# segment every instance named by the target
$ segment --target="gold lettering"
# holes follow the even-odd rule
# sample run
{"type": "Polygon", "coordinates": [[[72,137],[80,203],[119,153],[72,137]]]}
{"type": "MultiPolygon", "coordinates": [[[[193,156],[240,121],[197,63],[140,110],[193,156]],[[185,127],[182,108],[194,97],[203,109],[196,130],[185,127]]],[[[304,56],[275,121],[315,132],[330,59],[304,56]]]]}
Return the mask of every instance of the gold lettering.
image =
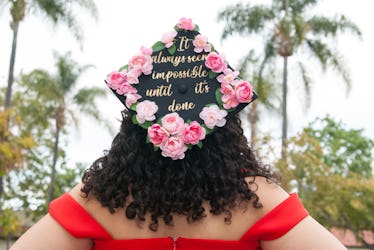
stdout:
{"type": "Polygon", "coordinates": [[[180,44],[178,50],[179,51],[181,52],[189,48],[190,44],[189,43],[189,39],[185,36],[179,37],[180,39],[180,44]]]}
{"type": "Polygon", "coordinates": [[[185,56],[164,56],[161,50],[157,55],[153,56],[152,55],[152,59],[153,63],[158,64],[163,64],[170,63],[175,67],[179,66],[179,64],[184,63],[185,63],[186,59],[185,56]]]}
{"type": "Polygon", "coordinates": [[[171,91],[172,84],[167,84],[169,85],[159,85],[154,89],[147,89],[146,92],[146,96],[150,96],[151,97],[155,96],[159,97],[166,96],[171,96],[173,93],[172,89],[171,91]]]}
{"type": "Polygon", "coordinates": [[[174,98],[172,102],[168,107],[168,109],[170,112],[174,112],[182,110],[190,110],[195,108],[195,104],[192,102],[191,102],[176,103],[176,101],[174,98]]]}
{"type": "Polygon", "coordinates": [[[197,54],[199,55],[188,56],[187,61],[188,63],[200,61],[204,61],[206,59],[207,55],[201,54],[197,54]]]}
{"type": "Polygon", "coordinates": [[[152,74],[152,79],[162,79],[169,83],[170,79],[175,79],[194,78],[200,78],[209,76],[207,71],[203,69],[203,65],[199,65],[201,66],[194,66],[191,71],[191,69],[184,70],[180,71],[175,71],[159,72],[153,71],[152,74]]]}
{"type": "Polygon", "coordinates": [[[205,79],[203,82],[196,83],[195,88],[195,93],[198,94],[208,93],[210,88],[207,82],[206,81],[205,79]]]}

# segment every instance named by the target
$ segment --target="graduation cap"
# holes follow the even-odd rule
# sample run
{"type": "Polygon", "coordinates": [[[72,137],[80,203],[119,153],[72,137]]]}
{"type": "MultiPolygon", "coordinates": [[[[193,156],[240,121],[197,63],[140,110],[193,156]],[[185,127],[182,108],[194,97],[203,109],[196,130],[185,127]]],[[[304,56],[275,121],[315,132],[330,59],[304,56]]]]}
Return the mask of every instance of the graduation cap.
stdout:
{"type": "Polygon", "coordinates": [[[213,132],[215,127],[221,127],[225,125],[227,117],[236,114],[257,97],[249,82],[240,78],[238,71],[233,70],[225,59],[224,55],[217,52],[206,36],[199,34],[199,27],[187,18],[181,18],[176,26],[170,31],[163,34],[160,40],[150,48],[142,46],[139,53],[133,56],[126,65],[108,75],[106,83],[118,98],[132,113],[132,122],[148,130],[147,141],[153,144],[156,150],[160,148],[163,156],[172,158],[173,160],[184,159],[185,151],[195,145],[201,148],[204,140],[207,135],[213,132]]]}

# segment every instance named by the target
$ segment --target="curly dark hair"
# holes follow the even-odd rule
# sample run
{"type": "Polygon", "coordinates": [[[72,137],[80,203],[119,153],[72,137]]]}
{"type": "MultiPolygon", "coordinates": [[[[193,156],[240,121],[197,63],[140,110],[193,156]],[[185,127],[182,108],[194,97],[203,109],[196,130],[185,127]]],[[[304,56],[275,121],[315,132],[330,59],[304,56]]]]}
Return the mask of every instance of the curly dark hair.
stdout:
{"type": "MultiPolygon", "coordinates": [[[[155,151],[151,143],[146,143],[146,130],[132,123],[130,113],[123,111],[123,118],[120,131],[115,137],[108,153],[95,161],[82,177],[83,183],[82,191],[86,196],[93,195],[105,207],[112,213],[118,208],[125,208],[127,218],[144,222],[147,212],[151,217],[149,228],[153,231],[157,231],[159,218],[163,220],[166,225],[173,226],[173,220],[172,213],[185,215],[189,223],[205,217],[206,212],[203,206],[203,201],[208,201],[210,206],[210,214],[224,214],[226,224],[231,222],[231,209],[244,203],[246,207],[250,202],[256,209],[262,206],[256,193],[250,189],[244,177],[253,176],[263,176],[270,180],[276,181],[276,177],[267,166],[262,166],[255,158],[243,133],[240,120],[237,115],[227,119],[227,123],[223,128],[218,128],[204,140],[202,149],[195,147],[187,151],[183,160],[173,160],[167,157],[162,157],[160,151],[155,151]]],[[[255,184],[252,178],[249,184],[255,184]]]]}

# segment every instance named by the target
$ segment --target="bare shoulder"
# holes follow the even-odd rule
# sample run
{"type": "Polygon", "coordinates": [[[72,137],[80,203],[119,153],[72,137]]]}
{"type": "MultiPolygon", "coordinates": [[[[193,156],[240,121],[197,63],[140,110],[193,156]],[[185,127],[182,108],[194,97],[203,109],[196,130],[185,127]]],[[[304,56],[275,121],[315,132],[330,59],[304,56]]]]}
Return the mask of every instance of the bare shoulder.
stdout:
{"type": "Polygon", "coordinates": [[[73,237],[48,214],[47,214],[22,235],[12,246],[9,250],[22,250],[26,249],[31,250],[46,250],[50,249],[53,245],[55,250],[87,250],[92,249],[92,241],[88,239],[78,239],[73,237]],[[48,238],[43,236],[48,235],[48,238]]]}
{"type": "MultiPolygon", "coordinates": [[[[298,249],[311,250],[317,249],[326,250],[342,250],[346,249],[331,233],[310,216],[307,216],[283,236],[277,239],[269,241],[262,241],[261,244],[262,249],[267,250],[300,250],[298,249]],[[318,238],[318,241],[314,240],[318,238]]],[[[264,177],[249,177],[245,179],[248,182],[249,188],[257,194],[262,205],[263,205],[263,209],[258,209],[259,216],[263,216],[289,197],[289,194],[281,187],[275,183],[268,180],[264,177]]]]}
{"type": "Polygon", "coordinates": [[[289,197],[289,194],[281,187],[277,184],[272,181],[260,176],[254,177],[247,177],[246,180],[250,189],[255,192],[259,198],[259,202],[263,205],[262,209],[258,209],[260,216],[263,216],[285,200],[289,197]]]}

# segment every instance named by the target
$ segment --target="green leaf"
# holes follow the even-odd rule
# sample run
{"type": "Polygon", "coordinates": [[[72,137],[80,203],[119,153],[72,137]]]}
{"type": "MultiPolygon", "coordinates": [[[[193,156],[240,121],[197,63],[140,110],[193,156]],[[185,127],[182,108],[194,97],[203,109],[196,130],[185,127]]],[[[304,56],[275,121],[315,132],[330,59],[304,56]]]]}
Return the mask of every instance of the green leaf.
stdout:
{"type": "Polygon", "coordinates": [[[153,123],[151,121],[147,121],[141,124],[138,125],[145,129],[148,129],[148,127],[152,126],[153,123]]]}
{"type": "Polygon", "coordinates": [[[174,54],[176,51],[176,46],[174,43],[172,46],[168,48],[168,51],[170,55],[174,55],[174,54]]]}
{"type": "Polygon", "coordinates": [[[203,145],[202,141],[199,141],[198,145],[197,143],[198,148],[200,148],[201,149],[203,145]]]}
{"type": "Polygon", "coordinates": [[[127,71],[128,67],[128,64],[125,65],[121,67],[120,67],[118,71],[120,72],[126,69],[127,71]]]}
{"type": "Polygon", "coordinates": [[[159,147],[158,146],[154,146],[153,149],[155,152],[159,150],[159,147]]]}
{"type": "Polygon", "coordinates": [[[152,47],[153,52],[156,52],[160,51],[165,48],[165,44],[160,41],[157,41],[152,47]]]}
{"type": "Polygon", "coordinates": [[[200,30],[199,26],[196,24],[195,25],[194,31],[195,31],[199,32],[200,30]]]}
{"type": "Polygon", "coordinates": [[[212,134],[211,133],[215,130],[213,129],[208,128],[204,123],[202,126],[206,131],[206,135],[212,134]]]}
{"type": "Polygon", "coordinates": [[[136,106],[137,108],[138,103],[134,103],[134,104],[130,106],[130,110],[136,111],[136,106]]]}
{"type": "Polygon", "coordinates": [[[146,139],[146,143],[150,143],[150,139],[148,135],[147,135],[146,139]]]}
{"type": "Polygon", "coordinates": [[[188,144],[187,147],[189,150],[193,147],[192,146],[191,144],[188,144]]]}
{"type": "Polygon", "coordinates": [[[216,51],[214,46],[212,45],[214,44],[210,44],[211,46],[211,52],[215,52],[216,51]]]}
{"type": "Polygon", "coordinates": [[[216,78],[218,74],[212,71],[209,71],[208,76],[210,79],[215,79],[216,78]]]}
{"type": "Polygon", "coordinates": [[[132,115],[132,120],[133,124],[139,124],[138,120],[136,119],[136,115],[132,115]]]}
{"type": "Polygon", "coordinates": [[[223,104],[222,97],[223,96],[222,93],[221,93],[219,88],[218,88],[215,93],[216,100],[218,104],[221,108],[223,108],[223,104]]]}

